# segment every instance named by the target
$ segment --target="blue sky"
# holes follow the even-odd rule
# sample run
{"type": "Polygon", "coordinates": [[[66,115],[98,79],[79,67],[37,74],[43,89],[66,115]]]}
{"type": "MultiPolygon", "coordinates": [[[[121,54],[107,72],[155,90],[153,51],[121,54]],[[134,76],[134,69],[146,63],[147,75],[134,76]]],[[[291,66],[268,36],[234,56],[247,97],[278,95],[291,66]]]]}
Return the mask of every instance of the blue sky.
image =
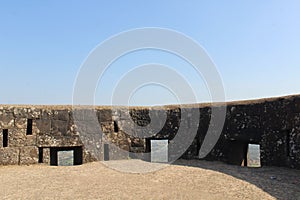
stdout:
{"type": "MultiPolygon", "coordinates": [[[[116,1],[0,1],[0,59],[1,85],[0,104],[71,104],[73,88],[76,77],[82,63],[93,49],[100,43],[113,35],[133,28],[152,27],[158,27],[176,30],[194,39],[205,49],[216,65],[223,80],[227,101],[243,99],[249,99],[300,93],[300,1],[295,1],[183,1],[174,0],[166,1],[140,1],[136,0],[116,1]]],[[[194,74],[190,67],[175,57],[157,52],[144,51],[134,53],[114,64],[103,78],[102,82],[95,94],[95,103],[100,104],[110,104],[109,100],[113,86],[121,75],[137,64],[153,62],[161,62],[172,66],[187,78],[195,90],[199,102],[208,101],[209,91],[205,91],[204,80],[194,74]],[[127,66],[121,70],[120,66],[127,66]]],[[[142,105],[176,103],[176,98],[165,88],[156,86],[142,87],[129,102],[142,105]]]]}

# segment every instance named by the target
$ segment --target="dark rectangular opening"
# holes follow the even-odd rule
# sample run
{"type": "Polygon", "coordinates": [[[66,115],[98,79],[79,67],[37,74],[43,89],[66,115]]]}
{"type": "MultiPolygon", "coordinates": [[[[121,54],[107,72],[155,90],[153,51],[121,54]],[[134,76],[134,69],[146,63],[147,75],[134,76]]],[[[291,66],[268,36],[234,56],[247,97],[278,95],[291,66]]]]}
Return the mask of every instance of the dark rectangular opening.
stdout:
{"type": "Polygon", "coordinates": [[[145,147],[145,151],[146,153],[150,153],[151,151],[151,139],[150,138],[146,138],[145,144],[146,142],[145,147]]]}
{"type": "Polygon", "coordinates": [[[237,165],[242,166],[240,165],[247,166],[247,159],[248,147],[248,143],[246,142],[234,140],[230,141],[229,140],[228,145],[227,160],[229,164],[237,165]]]}
{"type": "Polygon", "coordinates": [[[248,166],[248,160],[247,155],[248,157],[248,145],[250,144],[246,143],[245,142],[243,149],[243,154],[244,152],[243,157],[243,162],[240,164],[243,166],[248,166]]]}
{"type": "Polygon", "coordinates": [[[27,126],[26,135],[32,135],[32,119],[27,119],[27,126]]]}
{"type": "Polygon", "coordinates": [[[109,159],[109,144],[104,144],[104,161],[108,161],[109,159]]]}
{"type": "Polygon", "coordinates": [[[116,121],[114,121],[114,132],[119,132],[119,129],[116,121]]]}
{"type": "Polygon", "coordinates": [[[74,165],[81,165],[83,162],[83,152],[82,147],[75,147],[74,150],[74,165]]]}
{"type": "Polygon", "coordinates": [[[58,161],[57,148],[50,148],[50,165],[54,165],[57,166],[58,165],[58,161]]]}
{"type": "Polygon", "coordinates": [[[38,148],[39,152],[38,163],[43,163],[43,148],[40,147],[38,148]]]}
{"type": "Polygon", "coordinates": [[[50,150],[50,165],[58,166],[58,151],[73,151],[73,165],[81,165],[83,162],[83,151],[81,146],[76,146],[78,147],[51,147],[50,150]]]}
{"type": "Polygon", "coordinates": [[[8,147],[8,129],[3,129],[3,147],[8,147]]]}

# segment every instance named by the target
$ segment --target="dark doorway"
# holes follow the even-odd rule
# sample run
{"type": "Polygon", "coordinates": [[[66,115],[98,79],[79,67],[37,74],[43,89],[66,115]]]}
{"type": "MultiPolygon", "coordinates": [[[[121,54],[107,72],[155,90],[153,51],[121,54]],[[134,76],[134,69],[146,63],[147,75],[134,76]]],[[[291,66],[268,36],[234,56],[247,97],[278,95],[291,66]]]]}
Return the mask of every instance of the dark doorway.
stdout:
{"type": "Polygon", "coordinates": [[[81,145],[80,147],[50,147],[50,165],[58,166],[58,151],[73,151],[73,165],[81,165],[83,162],[83,157],[82,153],[83,153],[82,149],[81,145]]]}
{"type": "Polygon", "coordinates": [[[32,119],[27,119],[27,126],[26,135],[32,135],[32,119]]]}
{"type": "Polygon", "coordinates": [[[247,159],[248,143],[246,142],[239,141],[235,140],[232,140],[234,141],[230,141],[228,147],[229,148],[228,151],[227,159],[229,164],[237,165],[242,166],[240,165],[247,166],[247,159]]]}
{"type": "Polygon", "coordinates": [[[3,147],[8,147],[8,129],[3,129],[3,147]]]}
{"type": "Polygon", "coordinates": [[[146,153],[150,153],[151,151],[151,139],[150,138],[146,138],[146,139],[145,143],[146,141],[145,147],[145,151],[146,153]]]}
{"type": "Polygon", "coordinates": [[[39,152],[38,163],[43,163],[43,148],[41,147],[38,148],[39,152]]]}

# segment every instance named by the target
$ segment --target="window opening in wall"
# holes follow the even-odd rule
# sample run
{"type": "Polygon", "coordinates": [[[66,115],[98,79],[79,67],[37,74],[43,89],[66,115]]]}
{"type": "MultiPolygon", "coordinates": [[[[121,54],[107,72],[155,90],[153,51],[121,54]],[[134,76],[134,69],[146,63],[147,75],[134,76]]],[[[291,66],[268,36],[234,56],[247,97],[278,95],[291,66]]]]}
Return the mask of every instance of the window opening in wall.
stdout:
{"type": "Polygon", "coordinates": [[[74,163],[74,150],[66,150],[62,151],[58,151],[57,154],[58,160],[57,158],[58,164],[58,166],[72,166],[74,163]]]}
{"type": "Polygon", "coordinates": [[[119,129],[116,121],[114,121],[114,132],[119,132],[119,129]]]}
{"type": "Polygon", "coordinates": [[[260,145],[258,144],[248,144],[248,148],[247,161],[247,167],[261,167],[260,154],[260,145]]]}
{"type": "Polygon", "coordinates": [[[32,135],[32,119],[27,119],[27,128],[26,135],[32,135]]]}
{"type": "Polygon", "coordinates": [[[50,147],[50,165],[58,166],[59,165],[65,166],[72,165],[81,165],[83,162],[83,154],[82,147],[80,146],[76,147],[50,147]]]}
{"type": "Polygon", "coordinates": [[[43,148],[39,147],[38,150],[39,148],[39,158],[38,163],[43,163],[43,148]]]}
{"type": "Polygon", "coordinates": [[[3,147],[8,147],[8,129],[3,129],[3,147]]]}
{"type": "Polygon", "coordinates": [[[152,139],[151,142],[151,162],[159,162],[164,163],[168,162],[168,140],[158,140],[152,139]]]}

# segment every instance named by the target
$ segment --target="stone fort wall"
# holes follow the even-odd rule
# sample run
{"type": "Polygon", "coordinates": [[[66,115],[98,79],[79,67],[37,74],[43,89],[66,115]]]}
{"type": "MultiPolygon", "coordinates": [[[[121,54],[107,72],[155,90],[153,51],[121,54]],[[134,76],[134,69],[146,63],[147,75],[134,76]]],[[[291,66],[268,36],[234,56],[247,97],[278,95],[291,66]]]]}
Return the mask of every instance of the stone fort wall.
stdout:
{"type": "MultiPolygon", "coordinates": [[[[204,159],[209,160],[217,160],[233,164],[241,165],[247,153],[247,144],[260,144],[262,165],[282,166],[300,169],[300,95],[276,98],[213,104],[197,104],[180,106],[144,107],[130,107],[129,111],[126,107],[111,107],[107,106],[93,107],[51,106],[7,105],[0,105],[0,165],[16,165],[44,163],[57,165],[57,151],[74,150],[74,164],[80,164],[100,160],[137,158],[149,160],[148,154],[151,150],[149,146],[150,139],[168,139],[170,143],[176,135],[180,126],[185,126],[186,130],[195,124],[190,123],[196,120],[187,119],[181,120],[181,113],[183,108],[188,111],[200,110],[200,118],[198,124],[198,131],[190,145],[181,158],[188,159],[198,159],[199,150],[204,140],[210,121],[212,107],[226,107],[226,118],[221,136],[212,150],[204,159]],[[140,126],[145,126],[151,122],[149,110],[154,110],[158,113],[165,112],[168,118],[163,122],[161,130],[152,134],[149,138],[138,138],[134,128],[125,116],[130,115],[133,121],[140,126]]],[[[187,130],[186,134],[190,134],[187,130]]]]}

